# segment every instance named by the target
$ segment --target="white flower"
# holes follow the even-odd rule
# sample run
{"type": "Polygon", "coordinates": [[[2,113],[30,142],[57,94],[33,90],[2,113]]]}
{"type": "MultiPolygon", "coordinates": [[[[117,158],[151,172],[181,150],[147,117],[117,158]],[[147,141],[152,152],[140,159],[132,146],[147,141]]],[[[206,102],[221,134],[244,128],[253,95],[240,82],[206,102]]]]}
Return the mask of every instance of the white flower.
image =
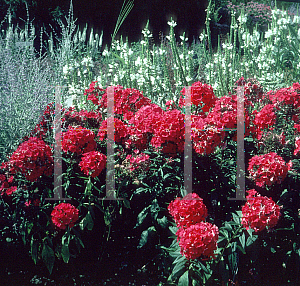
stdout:
{"type": "Polygon", "coordinates": [[[188,76],[186,78],[187,82],[191,82],[192,80],[192,78],[188,76]]]}
{"type": "Polygon", "coordinates": [[[63,72],[65,75],[68,74],[68,69],[69,71],[68,66],[64,66],[63,68],[63,72]]]}
{"type": "Polygon", "coordinates": [[[180,35],[180,39],[183,41],[188,41],[188,38],[186,38],[182,35],[181,37],[180,35]]]}
{"type": "Polygon", "coordinates": [[[102,55],[104,56],[108,56],[109,54],[109,52],[105,49],[104,51],[103,49],[102,55]]]}
{"type": "Polygon", "coordinates": [[[200,41],[201,43],[205,37],[203,33],[201,33],[199,37],[200,41]]]}
{"type": "Polygon", "coordinates": [[[128,50],[128,54],[129,56],[133,54],[133,52],[131,48],[128,50]]]}
{"type": "Polygon", "coordinates": [[[293,23],[296,24],[294,23],[299,24],[300,22],[300,16],[294,16],[293,23]]]}
{"type": "Polygon", "coordinates": [[[141,60],[140,56],[138,56],[135,62],[135,64],[136,66],[141,65],[141,60]]]}
{"type": "Polygon", "coordinates": [[[92,63],[92,59],[89,57],[85,58],[84,57],[81,63],[83,65],[88,65],[88,63],[92,63]]]}
{"type": "Polygon", "coordinates": [[[247,15],[243,15],[245,16],[243,17],[240,15],[237,20],[241,23],[246,23],[247,21],[247,15]]]}
{"type": "Polygon", "coordinates": [[[155,78],[152,76],[150,76],[151,83],[153,86],[155,82],[155,78]]]}
{"type": "Polygon", "coordinates": [[[163,55],[167,52],[166,51],[160,48],[159,49],[159,55],[163,55]]]}
{"type": "Polygon", "coordinates": [[[176,22],[172,20],[173,21],[168,21],[168,25],[172,27],[174,27],[178,24],[176,22]]]}

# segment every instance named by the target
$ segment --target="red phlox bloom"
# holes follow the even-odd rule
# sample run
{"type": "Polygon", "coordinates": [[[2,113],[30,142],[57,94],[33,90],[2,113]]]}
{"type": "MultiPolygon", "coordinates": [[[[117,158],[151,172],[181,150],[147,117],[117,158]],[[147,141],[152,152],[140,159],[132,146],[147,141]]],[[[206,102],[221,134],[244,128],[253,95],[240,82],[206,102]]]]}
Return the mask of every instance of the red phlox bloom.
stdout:
{"type": "Polygon", "coordinates": [[[216,114],[211,113],[209,117],[204,119],[200,116],[193,116],[192,114],[191,120],[192,118],[191,126],[192,130],[191,131],[191,136],[193,143],[193,147],[196,153],[203,155],[210,154],[214,152],[217,146],[220,146],[222,141],[225,137],[225,132],[221,130],[223,125],[217,120],[219,119],[212,116],[216,114]],[[213,121],[213,125],[211,125],[213,121]]]}
{"type": "Polygon", "coordinates": [[[68,152],[68,151],[79,154],[85,153],[90,151],[94,151],[96,149],[95,134],[91,130],[81,127],[82,126],[77,127],[69,126],[69,130],[66,132],[62,133],[63,138],[61,144],[62,144],[62,148],[64,152],[68,152]]]}
{"type": "Polygon", "coordinates": [[[247,202],[242,208],[242,218],[241,222],[243,226],[247,229],[251,228],[255,230],[255,232],[259,232],[265,229],[266,227],[271,228],[275,226],[279,220],[281,207],[275,204],[275,202],[271,199],[273,198],[263,197],[259,194],[253,189],[248,191],[247,202]]]}
{"type": "MultiPolygon", "coordinates": [[[[114,141],[120,143],[124,143],[124,138],[127,137],[127,136],[129,132],[129,127],[121,120],[117,118],[114,118],[114,131],[115,129],[114,137],[114,141]]],[[[107,136],[107,119],[103,121],[100,127],[97,135],[102,142],[107,136]]]]}
{"type": "Polygon", "coordinates": [[[59,205],[55,206],[51,214],[54,225],[60,229],[65,230],[68,225],[71,229],[79,218],[79,210],[72,205],[68,203],[60,203],[59,205]]]}
{"type": "Polygon", "coordinates": [[[151,140],[151,144],[155,147],[161,147],[163,143],[167,143],[169,141],[175,143],[179,152],[183,152],[184,148],[185,132],[184,115],[178,110],[168,110],[163,114],[158,122],[153,126],[154,134],[153,138],[151,140]]]}
{"type": "Polygon", "coordinates": [[[50,147],[46,145],[44,141],[38,138],[34,137],[30,137],[29,140],[19,145],[17,149],[12,155],[9,160],[6,166],[11,174],[15,174],[19,172],[25,176],[27,180],[31,181],[31,182],[35,181],[42,175],[50,176],[53,171],[53,162],[52,151],[50,147]]]}
{"type": "Polygon", "coordinates": [[[256,185],[260,187],[264,187],[266,183],[266,185],[270,186],[276,183],[280,184],[286,177],[289,169],[289,166],[285,162],[282,157],[278,156],[275,152],[271,152],[263,155],[258,155],[251,158],[249,162],[248,170],[251,178],[255,181],[256,185]]]}
{"type": "Polygon", "coordinates": [[[177,233],[179,241],[179,245],[181,249],[180,251],[182,255],[185,255],[187,259],[195,259],[200,257],[213,259],[217,256],[213,253],[217,248],[217,244],[219,233],[218,227],[209,223],[200,222],[195,224],[194,224],[185,229],[181,229],[177,233]]]}
{"type": "Polygon", "coordinates": [[[255,115],[255,118],[253,122],[254,127],[250,127],[251,132],[255,134],[257,139],[260,140],[262,136],[263,132],[264,129],[268,128],[272,129],[270,127],[275,125],[276,121],[276,116],[273,110],[274,110],[274,106],[273,104],[269,104],[265,106],[264,106],[260,112],[255,111],[254,110],[253,115],[255,115]]]}
{"type": "Polygon", "coordinates": [[[106,166],[106,163],[107,157],[103,154],[97,151],[92,151],[90,152],[84,153],[79,164],[79,165],[84,173],[85,174],[94,178],[98,176],[106,166]]]}
{"type": "Polygon", "coordinates": [[[203,199],[199,197],[196,193],[190,193],[183,198],[177,198],[169,204],[168,208],[169,212],[173,217],[178,227],[187,227],[189,226],[205,220],[207,216],[207,209],[203,202],[203,199]]]}
{"type": "MultiPolygon", "coordinates": [[[[201,105],[200,106],[202,109],[201,113],[203,113],[207,112],[214,106],[217,99],[214,94],[212,86],[208,85],[209,84],[204,84],[200,82],[196,82],[192,84],[191,89],[191,103],[197,106],[201,105]]],[[[180,99],[180,106],[185,105],[185,100],[181,98],[180,99]]],[[[181,91],[182,94],[185,95],[186,91],[184,87],[181,91]]]]}

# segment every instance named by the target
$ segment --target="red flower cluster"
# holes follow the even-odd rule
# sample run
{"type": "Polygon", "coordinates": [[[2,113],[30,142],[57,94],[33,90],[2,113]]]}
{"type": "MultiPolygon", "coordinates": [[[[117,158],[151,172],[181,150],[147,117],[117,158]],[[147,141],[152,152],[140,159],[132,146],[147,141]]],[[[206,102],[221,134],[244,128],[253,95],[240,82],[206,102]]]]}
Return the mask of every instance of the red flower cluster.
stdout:
{"type": "Polygon", "coordinates": [[[279,219],[280,215],[280,206],[276,205],[272,198],[263,197],[259,194],[253,189],[248,191],[247,202],[242,208],[242,219],[241,223],[248,231],[249,227],[257,232],[263,231],[266,227],[270,228],[274,227],[277,223],[279,219]]]}
{"type": "Polygon", "coordinates": [[[130,164],[130,171],[138,170],[142,169],[144,171],[148,171],[149,169],[150,159],[149,155],[143,153],[139,153],[139,150],[134,150],[134,153],[138,154],[136,155],[138,156],[128,155],[127,154],[126,160],[128,160],[130,164]]]}
{"type": "Polygon", "coordinates": [[[101,121],[102,118],[101,113],[93,111],[88,112],[87,110],[81,110],[78,112],[75,111],[75,107],[69,107],[69,110],[65,113],[63,118],[61,119],[63,123],[64,122],[68,121],[68,124],[72,123],[70,122],[83,123],[89,119],[94,119],[98,121],[98,122],[101,121]]]}
{"type": "MultiPolygon", "coordinates": [[[[129,131],[129,129],[127,125],[124,122],[117,118],[114,118],[114,127],[115,131],[114,136],[114,142],[123,143],[124,143],[124,138],[128,135],[129,131]]],[[[101,125],[100,127],[97,135],[102,142],[107,136],[107,120],[104,120],[101,125]]]]}
{"type": "Polygon", "coordinates": [[[85,153],[90,151],[94,151],[96,148],[96,143],[94,140],[95,135],[92,131],[87,129],[80,126],[76,128],[70,126],[68,131],[63,133],[62,148],[64,152],[69,152],[67,151],[73,152],[79,154],[85,153]]]}
{"type": "Polygon", "coordinates": [[[79,164],[81,168],[81,169],[87,176],[91,176],[93,178],[97,177],[102,171],[106,166],[106,161],[107,157],[103,154],[99,152],[95,151],[91,151],[91,152],[84,153],[79,164]]]}
{"type": "Polygon", "coordinates": [[[2,169],[7,168],[11,174],[15,174],[19,172],[25,176],[27,180],[31,181],[31,182],[35,181],[42,175],[50,176],[53,171],[53,160],[51,148],[42,140],[32,136],[29,140],[19,145],[16,151],[13,153],[8,162],[2,164],[2,169]]]}
{"type": "Polygon", "coordinates": [[[195,259],[202,256],[205,257],[215,257],[214,252],[217,248],[217,241],[219,232],[217,226],[203,222],[207,216],[207,208],[203,203],[203,199],[199,197],[196,193],[191,193],[182,198],[184,199],[177,198],[169,204],[168,208],[169,212],[173,217],[178,227],[177,236],[177,240],[181,249],[181,254],[186,256],[187,259],[195,259]]]}
{"type": "Polygon", "coordinates": [[[1,195],[7,194],[5,195],[9,196],[14,192],[17,190],[17,186],[10,186],[10,185],[13,181],[14,177],[12,176],[7,180],[6,176],[4,174],[0,174],[0,187],[1,195]]]}
{"type": "Polygon", "coordinates": [[[271,152],[263,155],[258,155],[251,158],[249,162],[248,170],[251,178],[255,180],[257,186],[262,187],[266,184],[266,185],[270,186],[276,182],[279,184],[286,178],[288,171],[292,168],[292,164],[291,160],[286,166],[286,164],[282,157],[278,156],[275,152],[271,152]]]}
{"type": "MultiPolygon", "coordinates": [[[[114,113],[117,114],[123,115],[123,119],[128,121],[134,114],[138,110],[143,106],[151,103],[151,100],[143,96],[142,92],[136,89],[127,88],[124,91],[122,86],[119,85],[114,87],[114,113]]],[[[103,108],[107,108],[107,89],[105,90],[101,89],[98,87],[95,88],[95,83],[97,82],[92,82],[89,89],[85,91],[85,95],[89,94],[88,96],[88,100],[92,100],[95,105],[99,105],[99,107],[103,108]],[[106,91],[102,96],[101,100],[98,99],[100,91],[106,91]]]]}
{"type": "Polygon", "coordinates": [[[268,128],[271,130],[275,129],[270,127],[276,124],[276,116],[273,110],[274,108],[273,104],[269,104],[264,106],[260,112],[257,112],[257,110],[254,110],[252,114],[256,116],[255,117],[254,122],[253,120],[254,126],[250,127],[250,131],[254,134],[256,134],[256,138],[259,140],[261,139],[263,132],[264,129],[268,128]]]}
{"type": "Polygon", "coordinates": [[[181,248],[181,254],[186,256],[187,259],[195,259],[202,256],[205,257],[210,257],[215,258],[216,256],[213,251],[217,249],[217,244],[219,232],[218,227],[207,222],[207,223],[203,222],[199,222],[199,223],[190,226],[190,227],[181,230],[178,236],[179,240],[179,245],[181,248]]]}
{"type": "Polygon", "coordinates": [[[172,142],[174,147],[168,150],[167,147],[164,149],[162,149],[162,152],[171,154],[171,156],[176,156],[176,151],[183,152],[184,148],[185,132],[184,115],[178,110],[169,110],[164,113],[161,117],[159,121],[154,125],[154,135],[151,141],[152,146],[156,147],[161,147],[163,143],[168,143],[168,141],[172,142]]]}
{"type": "Polygon", "coordinates": [[[300,84],[298,83],[293,83],[293,86],[291,87],[286,88],[282,88],[275,92],[271,90],[271,91],[268,92],[269,99],[271,100],[274,105],[285,105],[292,104],[295,109],[299,109],[297,108],[300,107],[300,84]]]}
{"type": "Polygon", "coordinates": [[[77,209],[72,205],[68,203],[60,203],[59,205],[55,206],[51,214],[54,225],[60,229],[65,230],[68,225],[71,229],[72,228],[79,217],[79,210],[77,209]]]}
{"type": "Polygon", "coordinates": [[[300,137],[296,137],[296,139],[295,143],[296,149],[294,151],[294,155],[297,155],[299,153],[300,149],[300,137]]]}
{"type": "Polygon", "coordinates": [[[86,89],[84,95],[88,95],[87,100],[91,100],[95,106],[100,104],[99,98],[98,100],[99,94],[99,93],[104,91],[106,90],[99,87],[96,87],[95,89],[95,83],[98,81],[91,82],[89,89],[86,89]]]}
{"type": "Polygon", "coordinates": [[[214,152],[216,147],[220,145],[222,141],[225,137],[225,132],[221,130],[223,126],[217,121],[212,121],[212,114],[209,119],[205,118],[204,119],[200,116],[192,116],[192,120],[191,125],[192,129],[191,133],[191,137],[193,141],[193,145],[196,153],[201,154],[210,154],[214,152]]]}
{"type": "Polygon", "coordinates": [[[245,80],[244,77],[241,77],[235,84],[235,85],[240,86],[244,86],[244,91],[245,99],[244,97],[245,106],[250,106],[254,107],[253,102],[259,102],[263,98],[264,92],[263,94],[263,89],[261,85],[256,79],[252,78],[245,80]]]}
{"type": "Polygon", "coordinates": [[[177,198],[169,204],[168,209],[170,213],[173,217],[176,223],[178,228],[183,227],[188,227],[195,224],[205,220],[207,216],[207,209],[203,202],[203,199],[199,197],[196,193],[189,193],[183,199],[177,198]]]}
{"type": "MultiPolygon", "coordinates": [[[[200,106],[202,109],[202,114],[209,111],[215,104],[215,102],[217,99],[214,94],[212,86],[198,82],[196,82],[192,84],[191,89],[191,103],[196,106],[200,106]]],[[[185,100],[180,97],[181,103],[180,105],[184,105],[185,100]]],[[[183,94],[184,96],[186,91],[184,87],[181,91],[182,95],[183,94]]]]}
{"type": "Polygon", "coordinates": [[[133,124],[136,129],[143,133],[154,133],[154,127],[155,123],[159,121],[164,113],[164,112],[160,107],[155,104],[150,104],[144,106],[139,109],[129,121],[130,124],[133,124]]]}

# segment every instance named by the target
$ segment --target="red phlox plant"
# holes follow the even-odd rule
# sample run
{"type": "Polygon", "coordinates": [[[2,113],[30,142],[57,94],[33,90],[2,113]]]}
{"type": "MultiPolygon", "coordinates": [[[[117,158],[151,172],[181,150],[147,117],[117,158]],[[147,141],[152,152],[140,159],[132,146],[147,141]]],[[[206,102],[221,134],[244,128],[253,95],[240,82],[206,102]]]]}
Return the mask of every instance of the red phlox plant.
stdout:
{"type": "Polygon", "coordinates": [[[263,134],[263,130],[267,128],[268,128],[273,131],[274,127],[270,127],[275,125],[276,121],[276,116],[274,111],[274,105],[272,104],[267,104],[262,108],[260,112],[257,112],[255,109],[252,113],[255,117],[253,121],[254,126],[251,126],[250,129],[251,133],[259,140],[260,140],[263,134]]]}
{"type": "Polygon", "coordinates": [[[52,151],[50,147],[42,140],[35,137],[30,137],[28,141],[23,142],[11,156],[8,162],[2,164],[2,169],[6,168],[12,174],[16,174],[19,172],[26,177],[27,180],[32,182],[36,181],[39,177],[43,175],[50,176],[53,172],[53,162],[52,151]]]}
{"type": "Polygon", "coordinates": [[[246,204],[242,208],[242,218],[241,222],[244,227],[248,230],[250,228],[258,232],[262,231],[266,228],[271,228],[275,226],[279,220],[281,207],[275,204],[275,202],[271,199],[273,198],[263,197],[259,194],[253,189],[248,191],[248,196],[246,196],[247,200],[246,204]]]}
{"type": "Polygon", "coordinates": [[[189,226],[205,220],[207,216],[207,209],[203,202],[203,199],[199,197],[197,193],[191,193],[182,198],[177,198],[169,204],[168,208],[169,212],[173,217],[178,227],[187,227],[189,226]]]}
{"type": "Polygon", "coordinates": [[[291,160],[287,165],[282,157],[278,156],[275,152],[271,152],[263,155],[258,155],[251,158],[249,162],[248,170],[251,178],[255,181],[256,185],[260,187],[264,187],[266,185],[270,186],[276,183],[280,184],[286,177],[289,169],[290,170],[292,166],[291,160]]]}
{"type": "Polygon", "coordinates": [[[138,155],[128,155],[126,156],[126,160],[128,160],[130,164],[130,171],[138,170],[141,169],[144,171],[148,171],[149,169],[150,160],[150,156],[146,154],[142,153],[137,149],[138,150],[134,150],[134,153],[138,155]]]}
{"type": "MultiPolygon", "coordinates": [[[[129,126],[126,124],[121,120],[117,118],[113,118],[114,122],[114,131],[115,129],[114,137],[114,141],[120,143],[125,143],[125,139],[127,136],[129,132],[129,126]]],[[[107,119],[102,122],[98,132],[97,136],[102,142],[107,136],[107,119]]]]}
{"type": "MultiPolygon", "coordinates": [[[[184,148],[185,129],[184,120],[184,115],[178,110],[167,110],[162,116],[159,121],[155,124],[154,129],[154,135],[151,140],[151,144],[155,147],[161,147],[163,143],[168,143],[168,141],[171,141],[179,152],[183,152],[184,148]]],[[[168,151],[163,149],[162,152],[164,153],[168,153],[168,151]]],[[[175,151],[173,147],[172,152],[174,156],[174,151],[175,151]]]]}
{"type": "Polygon", "coordinates": [[[90,176],[93,178],[97,177],[102,171],[106,166],[106,162],[107,158],[105,155],[100,152],[96,151],[92,151],[90,152],[84,153],[79,164],[81,168],[85,175],[90,176]]]}
{"type": "MultiPolygon", "coordinates": [[[[191,87],[191,103],[196,106],[200,106],[202,109],[200,113],[202,114],[207,112],[214,106],[217,99],[214,94],[212,86],[207,84],[204,84],[198,81],[198,82],[193,83],[191,87]]],[[[185,100],[181,97],[180,98],[180,106],[181,106],[185,104],[185,100]]],[[[184,87],[181,91],[181,93],[185,96],[186,94],[186,90],[184,87]]]]}
{"type": "Polygon", "coordinates": [[[205,259],[212,259],[216,258],[216,254],[213,253],[217,248],[217,243],[218,239],[219,231],[217,226],[207,222],[200,222],[190,226],[187,228],[181,230],[178,235],[179,243],[180,249],[181,247],[180,253],[186,256],[187,259],[195,259],[201,257],[205,259]]]}
{"type": "Polygon", "coordinates": [[[71,229],[79,218],[79,210],[72,205],[68,203],[60,203],[59,205],[55,206],[52,212],[51,213],[52,221],[56,227],[62,230],[65,230],[68,225],[71,229]]]}
{"type": "Polygon", "coordinates": [[[76,127],[69,126],[69,130],[65,132],[61,133],[63,138],[61,144],[62,144],[62,148],[64,152],[68,152],[68,151],[79,154],[85,153],[90,151],[94,151],[96,148],[96,142],[94,141],[95,135],[91,130],[84,128],[81,126],[74,128],[76,127]]]}

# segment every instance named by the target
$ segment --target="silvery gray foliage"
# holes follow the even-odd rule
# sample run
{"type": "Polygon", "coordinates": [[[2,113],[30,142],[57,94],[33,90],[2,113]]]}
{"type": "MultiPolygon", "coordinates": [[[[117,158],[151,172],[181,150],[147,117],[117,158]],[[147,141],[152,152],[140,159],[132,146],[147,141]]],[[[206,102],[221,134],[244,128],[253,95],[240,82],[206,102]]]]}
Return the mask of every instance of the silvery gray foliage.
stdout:
{"type": "Polygon", "coordinates": [[[22,138],[30,133],[39,122],[47,104],[54,101],[54,86],[56,81],[50,68],[46,64],[46,59],[37,57],[32,49],[22,46],[18,46],[13,48],[5,47],[5,42],[1,38],[0,43],[0,162],[6,161],[6,156],[18,147],[22,138]]]}

